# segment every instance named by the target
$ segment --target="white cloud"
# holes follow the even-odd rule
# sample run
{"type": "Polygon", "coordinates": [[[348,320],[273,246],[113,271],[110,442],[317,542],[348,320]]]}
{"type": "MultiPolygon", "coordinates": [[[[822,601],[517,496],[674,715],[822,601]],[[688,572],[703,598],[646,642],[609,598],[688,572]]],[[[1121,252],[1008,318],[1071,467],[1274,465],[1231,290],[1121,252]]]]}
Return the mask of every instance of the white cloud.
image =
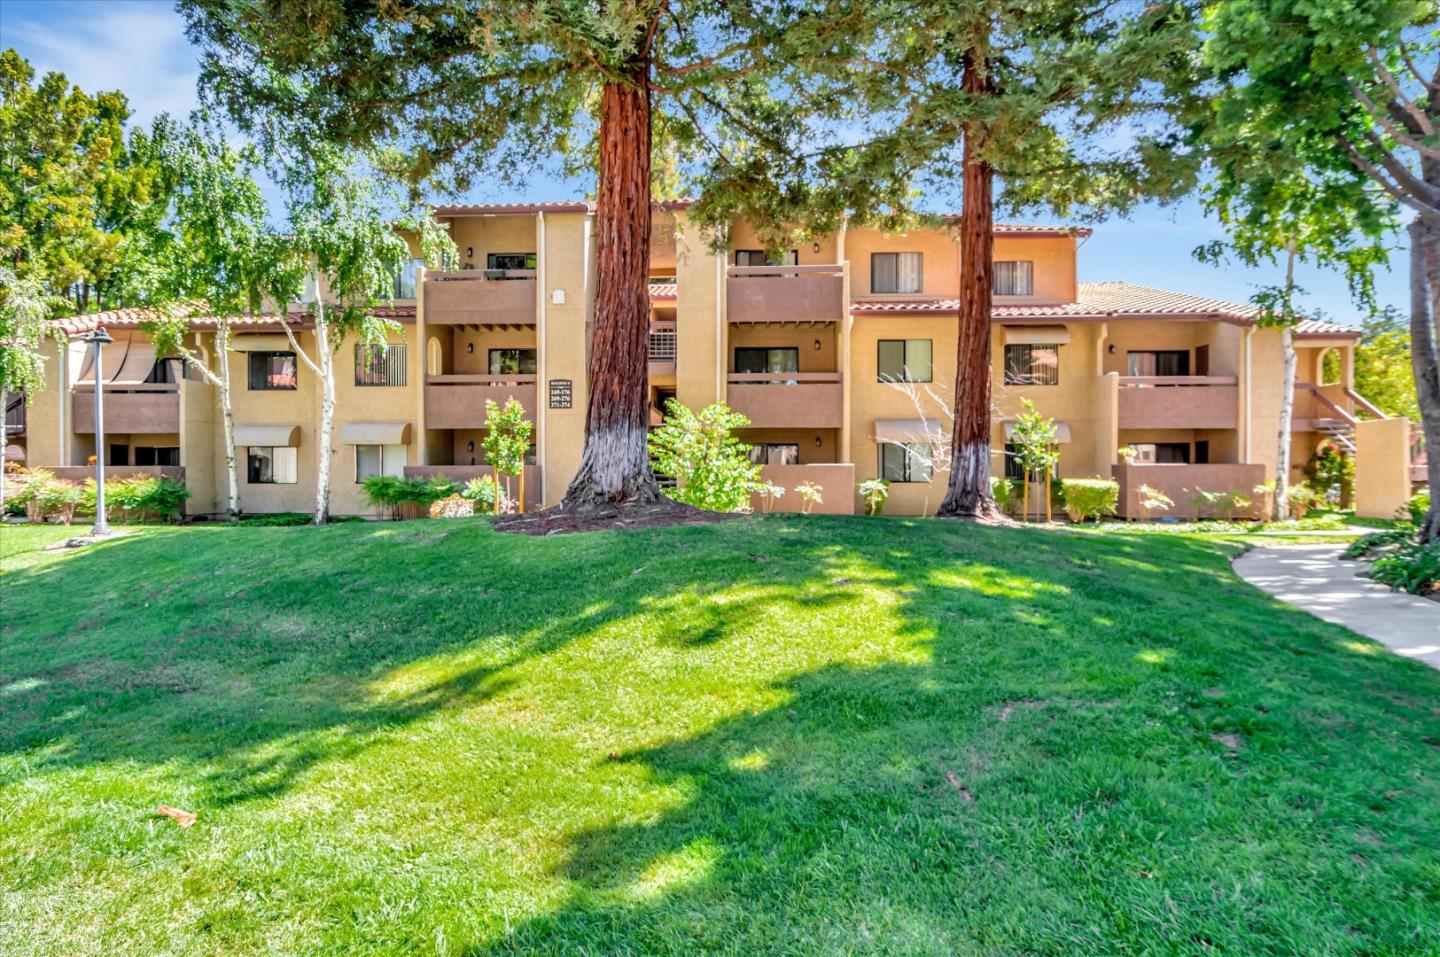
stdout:
{"type": "Polygon", "coordinates": [[[146,124],[161,111],[182,118],[198,104],[196,88],[199,69],[195,51],[184,36],[182,17],[166,2],[54,2],[41,5],[11,6],[5,16],[3,46],[14,46],[41,73],[58,70],[87,93],[117,89],[125,93],[135,115],[132,122],[146,124]]]}

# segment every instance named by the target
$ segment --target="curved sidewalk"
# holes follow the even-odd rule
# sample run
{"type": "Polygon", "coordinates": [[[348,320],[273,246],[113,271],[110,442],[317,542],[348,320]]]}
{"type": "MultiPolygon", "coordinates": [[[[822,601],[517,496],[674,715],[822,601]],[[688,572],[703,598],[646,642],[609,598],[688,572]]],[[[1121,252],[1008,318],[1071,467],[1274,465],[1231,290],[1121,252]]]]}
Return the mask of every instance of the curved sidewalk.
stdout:
{"type": "Polygon", "coordinates": [[[1339,560],[1340,545],[1258,546],[1236,559],[1233,564],[1240,577],[1279,599],[1384,644],[1394,652],[1440,669],[1440,603],[1389,589],[1357,574],[1363,567],[1362,563],[1339,560]]]}

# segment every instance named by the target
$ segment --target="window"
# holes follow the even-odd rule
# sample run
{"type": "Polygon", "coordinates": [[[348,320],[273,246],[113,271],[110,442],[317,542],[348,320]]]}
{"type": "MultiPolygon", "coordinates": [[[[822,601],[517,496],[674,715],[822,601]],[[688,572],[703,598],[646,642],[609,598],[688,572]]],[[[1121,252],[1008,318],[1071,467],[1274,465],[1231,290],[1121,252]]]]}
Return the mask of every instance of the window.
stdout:
{"type": "MultiPolygon", "coordinates": [[[[1134,462],[1144,464],[1188,464],[1190,457],[1190,447],[1188,443],[1143,443],[1132,446],[1137,450],[1134,462]]],[[[1208,442],[1205,455],[1208,459],[1208,442]]]]}
{"type": "Polygon", "coordinates": [[[356,343],[355,348],[355,386],[405,386],[407,382],[407,347],[403,344],[370,344],[356,343]]]}
{"type": "Polygon", "coordinates": [[[922,288],[922,253],[873,253],[871,257],[871,293],[919,293],[922,288]]]}
{"type": "Polygon", "coordinates": [[[1058,344],[1007,344],[1004,348],[1004,384],[1009,385],[1057,385],[1059,381],[1058,368],[1058,344]]]}
{"type": "Polygon", "coordinates": [[[798,444],[790,443],[762,443],[751,446],[748,454],[750,462],[760,465],[799,465],[798,444]]]}
{"type": "Polygon", "coordinates": [[[175,358],[165,358],[156,360],[144,381],[153,384],[169,384],[178,382],[183,373],[182,360],[175,358]]]}
{"type": "Polygon", "coordinates": [[[930,482],[933,474],[932,465],[924,447],[919,445],[892,443],[881,443],[879,447],[880,453],[880,477],[886,481],[894,483],[923,483],[930,482]]]}
{"type": "Polygon", "coordinates": [[[879,340],[877,353],[878,381],[932,382],[932,339],[907,339],[903,340],[879,340]]]}
{"type": "Polygon", "coordinates": [[[534,375],[537,370],[537,349],[519,349],[507,348],[505,349],[490,349],[489,354],[489,375],[534,375]]]}
{"type": "Polygon", "coordinates": [[[534,270],[538,267],[536,253],[531,253],[491,253],[487,254],[486,270],[534,270]]]}
{"type": "Polygon", "coordinates": [[[993,295],[1010,296],[1027,296],[1033,294],[1033,261],[996,261],[993,270],[993,295]]]}
{"type": "Polygon", "coordinates": [[[180,466],[180,451],[178,447],[136,447],[134,451],[135,465],[140,466],[180,466]]]}
{"type": "Polygon", "coordinates": [[[249,389],[257,391],[280,390],[293,390],[297,388],[297,366],[294,352],[250,352],[249,357],[249,389]]]}
{"type": "Polygon", "coordinates": [[[247,482],[251,484],[293,484],[297,483],[298,467],[298,450],[293,447],[253,447],[247,447],[247,482]]]}
{"type": "MultiPolygon", "coordinates": [[[[1009,479],[1023,479],[1023,471],[1019,461],[1020,447],[1016,444],[1007,442],[1004,447],[1004,476],[1009,479]]],[[[1036,470],[1032,475],[1032,481],[1043,481],[1043,470],[1036,470]]],[[[1058,476],[1058,462],[1051,470],[1052,476],[1058,476]]]]}
{"type": "Polygon", "coordinates": [[[798,265],[798,250],[791,250],[778,260],[768,257],[765,250],[749,249],[735,250],[735,266],[741,266],[798,265]]]}
{"type": "Polygon", "coordinates": [[[438,338],[431,337],[427,344],[427,374],[433,376],[441,375],[443,367],[443,348],[438,338]]]}
{"type": "Polygon", "coordinates": [[[1189,354],[1188,350],[1163,350],[1159,351],[1128,351],[1129,375],[1142,377],[1163,376],[1188,376],[1190,372],[1189,354]]]}
{"type": "Polygon", "coordinates": [[[125,444],[110,444],[109,449],[108,462],[105,464],[112,465],[129,466],[129,446],[125,444]]]}
{"type": "MultiPolygon", "coordinates": [[[[798,372],[798,355],[799,351],[797,347],[736,347],[735,352],[735,372],[741,374],[749,374],[798,372]]],[[[795,384],[795,380],[775,379],[771,384],[795,384]]]]}
{"type": "Polygon", "coordinates": [[[418,258],[409,260],[401,266],[393,278],[392,296],[396,299],[415,299],[417,281],[420,269],[424,266],[424,260],[418,258]]]}
{"type": "Polygon", "coordinates": [[[355,480],[356,484],[373,475],[383,475],[395,477],[404,477],[404,469],[407,459],[407,450],[405,445],[355,445],[355,480]]]}

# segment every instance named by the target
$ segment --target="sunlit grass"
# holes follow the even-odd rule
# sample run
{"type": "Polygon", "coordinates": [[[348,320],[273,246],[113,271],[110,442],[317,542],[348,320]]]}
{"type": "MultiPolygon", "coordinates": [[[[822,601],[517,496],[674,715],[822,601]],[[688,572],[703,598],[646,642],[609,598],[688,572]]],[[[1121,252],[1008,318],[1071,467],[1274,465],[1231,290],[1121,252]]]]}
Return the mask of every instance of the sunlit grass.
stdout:
{"type": "Polygon", "coordinates": [[[981,529],[930,521],[770,517],[704,527],[527,539],[461,520],[310,528],[150,528],[75,553],[39,550],[71,531],[0,528],[0,953],[9,954],[1054,954],[1425,954],[1440,947],[1440,675],[1260,595],[1228,570],[1235,546],[1213,537],[981,529]],[[163,803],[199,814],[189,830],[152,814],[163,803]]]}

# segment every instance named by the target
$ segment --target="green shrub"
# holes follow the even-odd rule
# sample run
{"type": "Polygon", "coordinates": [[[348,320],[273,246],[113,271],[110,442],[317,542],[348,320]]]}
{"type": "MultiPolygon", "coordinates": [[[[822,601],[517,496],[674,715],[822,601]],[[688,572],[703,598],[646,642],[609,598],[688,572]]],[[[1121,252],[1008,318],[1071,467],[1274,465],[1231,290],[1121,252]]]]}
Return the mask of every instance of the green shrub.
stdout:
{"type": "Polygon", "coordinates": [[[1429,490],[1421,490],[1413,495],[1406,506],[1412,523],[1418,527],[1423,524],[1430,508],[1431,498],[1429,490]]]}
{"type": "Polygon", "coordinates": [[[882,479],[877,478],[864,481],[859,487],[859,491],[865,503],[867,515],[876,516],[882,514],[889,493],[889,483],[882,479]]]}
{"type": "Polygon", "coordinates": [[[1406,542],[1373,562],[1370,573],[1372,579],[1396,589],[1419,595],[1424,595],[1440,589],[1440,540],[1435,540],[1423,545],[1413,541],[1406,542]]]}
{"type": "Polygon", "coordinates": [[[1090,479],[1071,479],[1064,482],[1064,509],[1072,522],[1082,522],[1088,519],[1098,520],[1101,516],[1117,514],[1119,501],[1119,487],[1116,481],[1094,478],[1090,479]]]}
{"type": "Polygon", "coordinates": [[[1015,499],[1015,486],[1008,478],[991,476],[990,480],[991,492],[998,508],[1003,512],[1009,513],[1015,499]]]}
{"type": "Polygon", "coordinates": [[[749,419],[719,402],[697,414],[672,398],[667,404],[667,414],[661,426],[650,432],[649,449],[655,472],[676,479],[677,487],[665,489],[665,494],[676,500],[699,508],[722,512],[739,512],[749,507],[751,491],[760,480],[761,468],[748,459],[749,447],[733,436],[733,430],[749,426],[749,419]]]}
{"type": "Polygon", "coordinates": [[[1413,541],[1416,533],[1413,527],[1401,527],[1367,534],[1350,543],[1342,553],[1342,558],[1352,560],[1364,559],[1381,550],[1413,541]]]}
{"type": "Polygon", "coordinates": [[[53,479],[42,484],[34,495],[42,515],[56,518],[64,525],[70,525],[76,513],[84,504],[86,497],[86,489],[81,483],[63,480],[53,479]]]}
{"type": "Polygon", "coordinates": [[[247,516],[240,519],[237,524],[248,527],[294,527],[308,525],[314,517],[308,513],[287,512],[247,516]]]}
{"type": "MultiPolygon", "coordinates": [[[[184,483],[173,479],[141,475],[119,478],[106,478],[105,489],[107,519],[126,522],[137,521],[151,521],[176,522],[182,517],[184,504],[190,494],[184,483]]],[[[87,509],[93,513],[95,507],[94,480],[87,480],[87,509]]]]}
{"type": "Polygon", "coordinates": [[[362,495],[366,503],[377,509],[377,517],[386,514],[392,519],[425,515],[433,503],[460,492],[458,484],[447,477],[439,475],[424,477],[419,476],[406,478],[382,475],[372,475],[362,481],[362,495]]]}
{"type": "Polygon", "coordinates": [[[1290,514],[1293,518],[1300,519],[1305,517],[1311,509],[1315,508],[1319,498],[1315,490],[1307,483],[1300,483],[1287,488],[1287,507],[1290,514]]]}

